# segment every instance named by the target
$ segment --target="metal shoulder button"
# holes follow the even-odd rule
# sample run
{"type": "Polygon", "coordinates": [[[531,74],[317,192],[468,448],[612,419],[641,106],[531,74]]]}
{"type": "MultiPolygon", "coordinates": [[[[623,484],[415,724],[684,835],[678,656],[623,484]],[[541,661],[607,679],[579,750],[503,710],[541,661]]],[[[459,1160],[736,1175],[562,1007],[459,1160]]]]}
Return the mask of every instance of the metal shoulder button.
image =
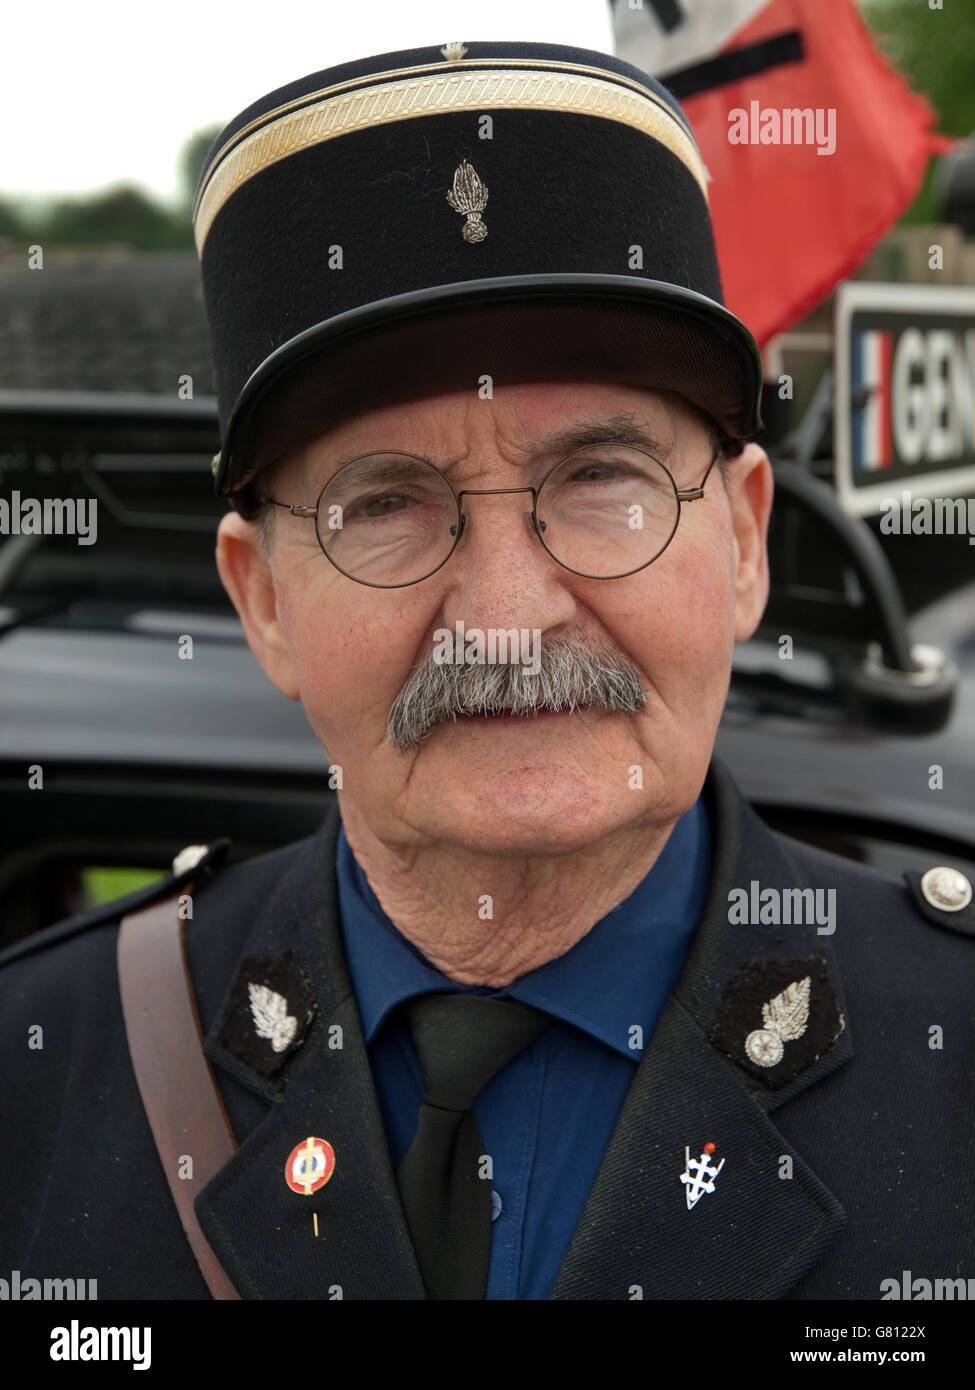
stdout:
{"type": "Polygon", "coordinates": [[[958,870],[945,866],[937,866],[927,871],[920,879],[920,889],[927,902],[932,906],[943,911],[956,912],[964,909],[972,902],[973,890],[970,881],[958,870]]]}
{"type": "Polygon", "coordinates": [[[224,862],[231,845],[230,838],[222,837],[207,844],[193,844],[185,847],[172,859],[171,878],[185,879],[187,875],[201,868],[209,875],[224,862]]]}
{"type": "Polygon", "coordinates": [[[210,849],[209,845],[193,844],[185,847],[175,856],[172,862],[172,873],[177,876],[194,869],[207,857],[210,849]]]}
{"type": "Polygon", "coordinates": [[[975,907],[972,883],[964,873],[950,866],[941,865],[930,868],[923,875],[911,870],[903,875],[916,904],[925,918],[935,924],[968,935],[975,935],[975,907]]]}

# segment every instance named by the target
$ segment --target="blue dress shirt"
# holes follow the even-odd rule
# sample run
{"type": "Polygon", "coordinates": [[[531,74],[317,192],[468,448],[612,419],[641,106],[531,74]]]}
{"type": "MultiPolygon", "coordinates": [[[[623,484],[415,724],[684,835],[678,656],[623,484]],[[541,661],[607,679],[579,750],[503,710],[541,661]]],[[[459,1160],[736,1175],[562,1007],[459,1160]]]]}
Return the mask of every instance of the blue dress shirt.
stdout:
{"type": "Polygon", "coordinates": [[[474,1102],[473,1111],[492,1162],[492,1244],[486,1299],[547,1299],[576,1228],[645,1047],[681,971],[706,898],[711,869],[711,837],[707,814],[700,799],[676,824],[659,859],[631,895],[562,956],[526,974],[502,990],[457,984],[439,971],[394,927],[376,898],[341,829],[338,837],[337,885],[344,942],[394,1169],[414,1138],[423,1092],[421,1071],[409,1033],[391,1014],[403,1001],[424,992],[450,990],[514,998],[554,1015],[554,1024],[491,1079],[474,1102]]]}

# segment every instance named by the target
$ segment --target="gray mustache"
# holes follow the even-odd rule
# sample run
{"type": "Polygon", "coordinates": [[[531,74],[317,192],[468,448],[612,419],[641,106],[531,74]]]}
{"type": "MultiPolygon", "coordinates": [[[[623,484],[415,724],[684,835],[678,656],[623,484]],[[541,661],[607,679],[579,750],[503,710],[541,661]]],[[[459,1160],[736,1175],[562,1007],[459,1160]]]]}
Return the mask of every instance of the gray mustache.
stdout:
{"type": "Polygon", "coordinates": [[[441,723],[467,715],[500,714],[509,705],[513,714],[530,714],[545,710],[556,712],[591,709],[612,713],[632,713],[643,707],[647,700],[637,667],[620,652],[595,650],[578,637],[564,636],[542,646],[538,674],[521,664],[457,665],[430,660],[414,668],[391,708],[385,743],[404,751],[413,750],[441,723]]]}

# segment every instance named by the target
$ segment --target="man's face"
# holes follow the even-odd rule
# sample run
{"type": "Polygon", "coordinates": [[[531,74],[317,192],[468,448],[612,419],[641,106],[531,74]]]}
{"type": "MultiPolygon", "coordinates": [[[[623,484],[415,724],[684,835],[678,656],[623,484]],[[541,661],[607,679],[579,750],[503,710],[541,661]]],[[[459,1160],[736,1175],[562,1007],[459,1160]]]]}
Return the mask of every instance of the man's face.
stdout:
{"type": "MultiPolygon", "coordinates": [[[[447,564],[420,583],[398,589],[367,588],[339,572],[321,552],[313,521],[276,511],[267,562],[254,525],[231,513],[221,523],[217,562],[256,655],[281,692],[300,701],[331,762],[342,767],[342,818],[362,820],[380,841],[401,851],[439,848],[518,857],[571,853],[641,825],[667,827],[693,804],[703,783],[727,690],[733,643],[752,634],[767,598],[766,534],[772,479],[765,453],[751,444],[721,478],[716,464],[701,499],[684,504],[677,533],[657,561],[625,579],[586,579],[559,566],[525,522],[529,493],[464,498],[467,529],[447,564]],[[633,713],[588,709],[521,717],[463,717],[438,723],[418,745],[404,750],[386,741],[391,709],[416,665],[431,661],[436,632],[460,623],[470,629],[539,629],[542,644],[569,636],[630,661],[646,699],[633,713]]],[[[490,401],[464,391],[360,414],[302,448],[275,470],[269,493],[278,501],[312,505],[340,462],[361,453],[392,450],[419,455],[441,467],[457,490],[535,486],[555,459],[544,442],[569,428],[620,420],[643,428],[670,449],[663,457],[680,489],[698,487],[712,457],[706,422],[676,395],[613,385],[547,383],[498,388],[490,401]]]]}

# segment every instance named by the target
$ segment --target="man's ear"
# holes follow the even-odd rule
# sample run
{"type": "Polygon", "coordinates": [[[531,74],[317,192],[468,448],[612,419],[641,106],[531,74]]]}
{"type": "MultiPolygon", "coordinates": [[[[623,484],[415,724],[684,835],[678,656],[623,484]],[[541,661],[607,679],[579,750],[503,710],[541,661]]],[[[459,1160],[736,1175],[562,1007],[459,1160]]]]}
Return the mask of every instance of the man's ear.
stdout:
{"type": "Polygon", "coordinates": [[[758,444],[748,443],[740,456],[728,460],[726,478],[736,543],[736,564],[735,585],[736,599],[735,642],[742,642],[754,633],[767,603],[769,588],[767,538],[774,488],[772,469],[766,453],[758,444]]]}
{"type": "Polygon", "coordinates": [[[241,620],[250,648],[269,678],[281,693],[294,700],[300,697],[289,645],[278,618],[277,601],[272,578],[256,523],[246,520],[235,510],[222,517],[218,530],[216,561],[221,580],[241,620]]]}

